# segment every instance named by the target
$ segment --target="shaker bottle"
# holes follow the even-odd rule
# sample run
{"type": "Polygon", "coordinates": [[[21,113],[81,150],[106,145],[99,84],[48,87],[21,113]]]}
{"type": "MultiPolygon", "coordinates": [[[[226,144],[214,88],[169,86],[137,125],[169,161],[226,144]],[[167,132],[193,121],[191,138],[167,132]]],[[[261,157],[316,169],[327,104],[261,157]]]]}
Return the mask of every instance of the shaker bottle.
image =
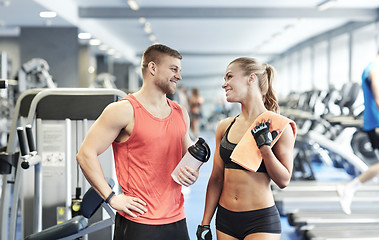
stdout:
{"type": "Polygon", "coordinates": [[[188,148],[188,150],[174,170],[171,175],[175,182],[179,184],[181,184],[178,179],[178,172],[181,167],[187,166],[192,168],[193,169],[197,170],[201,165],[209,160],[210,154],[211,152],[209,147],[203,138],[200,137],[196,143],[188,148]]]}

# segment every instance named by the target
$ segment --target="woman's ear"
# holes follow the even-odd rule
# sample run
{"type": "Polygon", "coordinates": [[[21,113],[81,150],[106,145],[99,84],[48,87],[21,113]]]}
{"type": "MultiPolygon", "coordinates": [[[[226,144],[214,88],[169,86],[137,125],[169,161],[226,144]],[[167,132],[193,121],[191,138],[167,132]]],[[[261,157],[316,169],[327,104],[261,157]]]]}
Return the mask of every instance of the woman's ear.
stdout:
{"type": "Polygon", "coordinates": [[[257,76],[253,73],[252,72],[249,76],[249,83],[253,83],[257,80],[257,76]]]}
{"type": "Polygon", "coordinates": [[[156,64],[152,61],[148,63],[148,67],[149,71],[151,74],[152,75],[154,76],[156,72],[156,64]]]}

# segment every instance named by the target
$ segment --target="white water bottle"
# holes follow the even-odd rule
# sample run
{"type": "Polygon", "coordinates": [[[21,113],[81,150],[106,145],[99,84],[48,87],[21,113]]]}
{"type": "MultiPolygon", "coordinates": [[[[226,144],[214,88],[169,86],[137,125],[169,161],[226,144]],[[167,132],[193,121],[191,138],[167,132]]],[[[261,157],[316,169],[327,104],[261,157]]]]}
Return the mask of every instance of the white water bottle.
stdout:
{"type": "Polygon", "coordinates": [[[178,179],[178,172],[180,168],[186,166],[190,167],[195,170],[197,170],[201,165],[209,160],[211,152],[209,147],[203,138],[199,138],[197,142],[193,145],[188,148],[188,150],[174,170],[171,175],[175,182],[179,184],[181,184],[178,179]]]}

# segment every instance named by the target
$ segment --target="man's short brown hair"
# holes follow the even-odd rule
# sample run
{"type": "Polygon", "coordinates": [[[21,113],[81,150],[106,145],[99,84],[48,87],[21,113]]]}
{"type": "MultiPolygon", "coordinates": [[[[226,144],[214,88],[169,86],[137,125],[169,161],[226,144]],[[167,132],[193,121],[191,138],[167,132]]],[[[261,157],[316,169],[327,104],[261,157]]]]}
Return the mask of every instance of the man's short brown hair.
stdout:
{"type": "Polygon", "coordinates": [[[144,73],[149,63],[149,62],[153,62],[157,64],[159,64],[159,60],[161,55],[168,55],[174,57],[175,57],[181,60],[182,56],[178,51],[171,48],[162,44],[154,44],[145,50],[142,57],[142,64],[141,62],[142,73],[144,73]]]}

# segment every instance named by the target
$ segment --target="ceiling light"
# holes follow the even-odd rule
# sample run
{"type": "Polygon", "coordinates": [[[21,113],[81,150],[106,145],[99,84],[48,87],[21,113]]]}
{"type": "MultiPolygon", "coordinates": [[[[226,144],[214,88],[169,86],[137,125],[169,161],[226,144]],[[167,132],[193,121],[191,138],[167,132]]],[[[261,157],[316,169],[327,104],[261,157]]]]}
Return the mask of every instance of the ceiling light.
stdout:
{"type": "Polygon", "coordinates": [[[149,39],[151,42],[155,42],[157,38],[156,37],[154,34],[150,34],[152,35],[149,35],[149,39]]]}
{"type": "Polygon", "coordinates": [[[97,39],[91,39],[89,42],[89,44],[93,46],[97,46],[101,44],[101,41],[97,39]]]}
{"type": "Polygon", "coordinates": [[[45,12],[40,12],[40,14],[39,14],[41,18],[54,18],[58,15],[57,14],[56,12],[48,11],[43,11],[45,12]]]}
{"type": "Polygon", "coordinates": [[[319,11],[323,11],[335,5],[336,5],[337,1],[338,0],[326,0],[322,2],[317,5],[319,11]]]}
{"type": "Polygon", "coordinates": [[[142,17],[140,17],[139,20],[140,23],[143,24],[146,22],[146,18],[142,17]]]}
{"type": "Polygon", "coordinates": [[[127,2],[129,6],[132,10],[136,10],[135,11],[139,9],[139,6],[135,0],[128,0],[127,2]]]}
{"type": "Polygon", "coordinates": [[[79,33],[78,36],[79,40],[80,39],[86,40],[91,39],[92,35],[89,33],[79,33]]]}
{"type": "Polygon", "coordinates": [[[108,46],[104,44],[103,44],[99,46],[99,50],[104,51],[106,51],[108,48],[108,46]]]}
{"type": "Polygon", "coordinates": [[[88,72],[91,74],[95,72],[95,67],[94,66],[90,66],[88,69],[88,72]]]}
{"type": "Polygon", "coordinates": [[[152,31],[151,26],[149,22],[146,22],[144,28],[145,33],[150,34],[152,31]]]}
{"type": "Polygon", "coordinates": [[[113,49],[109,49],[107,52],[108,55],[113,55],[117,52],[113,49]]]}

